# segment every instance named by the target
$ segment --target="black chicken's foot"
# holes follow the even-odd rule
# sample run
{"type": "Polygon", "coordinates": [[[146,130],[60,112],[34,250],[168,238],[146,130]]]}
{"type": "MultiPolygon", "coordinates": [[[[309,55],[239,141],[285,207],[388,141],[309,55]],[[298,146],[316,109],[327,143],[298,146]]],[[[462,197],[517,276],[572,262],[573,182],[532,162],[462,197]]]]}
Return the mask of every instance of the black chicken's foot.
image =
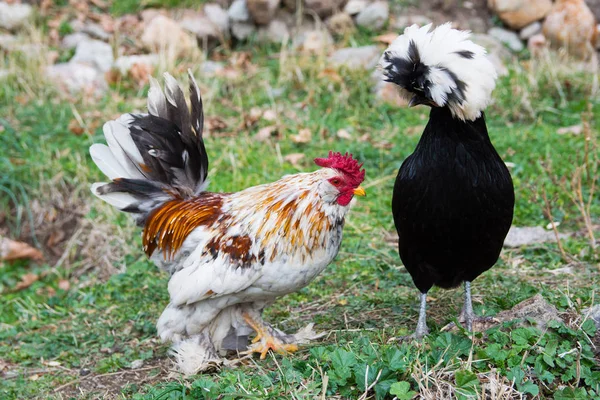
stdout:
{"type": "Polygon", "coordinates": [[[420,305],[419,316],[416,329],[414,333],[410,335],[397,338],[398,339],[394,338],[394,340],[398,340],[400,342],[408,341],[419,340],[423,339],[429,332],[426,322],[426,303],[427,293],[421,293],[420,298],[420,305]]]}

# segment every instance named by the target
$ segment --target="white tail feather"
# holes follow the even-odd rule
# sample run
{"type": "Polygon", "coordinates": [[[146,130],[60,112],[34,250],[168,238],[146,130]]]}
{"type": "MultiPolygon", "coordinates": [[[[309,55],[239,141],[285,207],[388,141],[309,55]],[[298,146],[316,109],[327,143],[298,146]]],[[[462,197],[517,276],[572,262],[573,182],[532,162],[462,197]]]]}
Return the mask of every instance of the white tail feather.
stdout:
{"type": "Polygon", "coordinates": [[[109,147],[103,144],[95,143],[90,148],[90,154],[93,160],[98,167],[106,176],[112,180],[116,178],[125,177],[129,175],[125,169],[121,166],[109,148],[109,147]]]}
{"type": "Polygon", "coordinates": [[[139,201],[133,196],[127,193],[117,192],[105,194],[99,194],[97,189],[101,186],[106,185],[106,182],[99,182],[92,184],[91,189],[92,193],[104,201],[121,210],[129,206],[139,201]]]}
{"type": "Polygon", "coordinates": [[[130,135],[129,128],[116,121],[109,121],[103,125],[103,130],[108,146],[118,162],[128,173],[127,178],[142,179],[147,178],[140,170],[139,164],[143,164],[143,159],[133,140],[130,135]]]}
{"type": "Polygon", "coordinates": [[[150,88],[148,94],[147,106],[149,114],[161,117],[166,118],[166,100],[163,92],[157,80],[150,76],[149,78],[150,84],[150,88]]]}

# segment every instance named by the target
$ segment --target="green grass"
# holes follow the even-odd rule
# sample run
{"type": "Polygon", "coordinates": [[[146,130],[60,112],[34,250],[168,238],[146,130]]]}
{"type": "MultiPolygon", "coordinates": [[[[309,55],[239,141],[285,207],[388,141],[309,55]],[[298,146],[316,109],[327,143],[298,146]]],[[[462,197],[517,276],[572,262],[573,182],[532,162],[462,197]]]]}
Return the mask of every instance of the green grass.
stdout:
{"type": "MultiPolygon", "coordinates": [[[[369,73],[341,70],[340,82],[320,73],[327,65],[321,57],[276,56],[277,49],[251,45],[246,48],[256,69],[234,78],[196,76],[202,88],[207,120],[219,116],[227,126],[205,138],[210,158],[211,191],[235,191],[292,173],[316,169],[311,160],[332,150],[352,152],[365,163],[367,197],[359,199],[348,218],[342,249],[333,265],[306,288],[279,300],[265,315],[281,329],[292,332],[311,322],[329,335],[291,355],[257,359],[213,373],[187,378],[169,372],[168,347],[157,340],[154,324],[168,300],[167,278],[142,256],[139,234],[127,216],[117,214],[88,193],[89,184],[102,178],[86,151],[91,143],[103,141],[100,123],[121,113],[143,108],[144,90],[134,90],[125,82],[97,101],[62,98],[30,74],[0,86],[0,123],[2,127],[0,219],[7,235],[33,242],[31,227],[51,226],[75,210],[83,214],[75,241],[68,240],[76,231],[57,224],[67,235],[47,262],[34,265],[24,261],[0,264],[0,366],[12,373],[0,383],[1,398],[97,398],[180,399],[295,398],[410,398],[419,391],[426,399],[449,387],[461,398],[475,398],[485,383],[495,378],[503,387],[540,398],[599,399],[600,372],[591,339],[594,335],[593,324],[578,317],[582,309],[596,303],[599,258],[585,237],[583,216],[570,199],[570,179],[583,164],[582,193],[587,196],[597,175],[586,176],[598,156],[598,147],[593,148],[585,165],[585,135],[557,135],[557,128],[580,123],[589,103],[593,114],[600,112],[600,103],[589,97],[590,76],[571,73],[563,102],[546,69],[540,67],[536,84],[520,67],[499,82],[494,104],[488,111],[488,130],[501,156],[511,163],[517,198],[514,224],[521,226],[546,226],[549,221],[543,195],[547,194],[554,219],[561,222],[559,229],[578,233],[562,241],[567,261],[555,243],[504,251],[498,265],[474,282],[475,312],[492,316],[540,293],[573,323],[553,323],[545,330],[506,323],[471,338],[465,331],[441,332],[442,327],[455,319],[462,302],[461,291],[431,290],[429,305],[430,336],[422,343],[398,343],[394,338],[411,333],[418,313],[417,293],[394,248],[385,239],[394,228],[390,213],[391,192],[397,169],[414,148],[428,116],[425,108],[404,109],[381,104],[373,97],[369,73]],[[260,128],[276,124],[280,137],[262,143],[253,138],[260,128]],[[276,111],[277,120],[249,122],[252,108],[276,111]],[[309,144],[294,143],[290,137],[303,127],[311,130],[313,139],[309,144]],[[24,290],[12,291],[25,273],[38,274],[40,279],[24,290]],[[77,113],[90,132],[75,136],[68,128],[77,113]],[[282,160],[286,154],[305,153],[298,168],[282,160]],[[346,129],[354,139],[338,139],[336,131],[346,129]],[[134,360],[144,360],[140,371],[129,368],[134,360]],[[58,287],[65,279],[71,284],[67,291],[58,287]],[[572,273],[559,272],[569,261],[572,273]],[[525,93],[532,107],[522,106],[525,93]],[[55,266],[62,253],[67,255],[55,266]]],[[[597,228],[600,205],[597,194],[592,200],[590,213],[597,228]]],[[[598,122],[591,119],[592,133],[597,139],[598,122]]],[[[47,249],[47,235],[34,237],[47,249]]],[[[352,40],[360,44],[368,40],[360,35],[352,40]]]]}

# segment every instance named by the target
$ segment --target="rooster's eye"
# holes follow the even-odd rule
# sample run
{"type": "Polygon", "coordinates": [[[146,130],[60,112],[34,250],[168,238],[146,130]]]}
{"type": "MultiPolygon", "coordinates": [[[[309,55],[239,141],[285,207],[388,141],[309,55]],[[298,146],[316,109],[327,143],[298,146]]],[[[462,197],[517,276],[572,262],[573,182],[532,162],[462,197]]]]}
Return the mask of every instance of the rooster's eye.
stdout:
{"type": "Polygon", "coordinates": [[[335,178],[331,180],[331,183],[336,186],[340,185],[341,184],[341,180],[339,178],[335,178]]]}

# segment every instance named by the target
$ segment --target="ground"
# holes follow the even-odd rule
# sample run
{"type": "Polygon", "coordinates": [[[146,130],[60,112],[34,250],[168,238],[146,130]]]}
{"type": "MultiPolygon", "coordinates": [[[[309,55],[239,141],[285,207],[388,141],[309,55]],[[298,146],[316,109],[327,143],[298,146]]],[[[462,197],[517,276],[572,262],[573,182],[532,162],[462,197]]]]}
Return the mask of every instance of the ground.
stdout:
{"type": "MultiPolygon", "coordinates": [[[[550,221],[560,222],[559,231],[571,234],[562,241],[504,250],[497,265],[473,283],[474,306],[476,313],[493,316],[539,294],[557,309],[559,320],[537,327],[509,321],[472,336],[463,330],[441,331],[445,325],[455,320],[462,303],[462,291],[433,289],[429,295],[429,322],[432,333],[421,343],[397,340],[414,329],[418,313],[418,293],[396,254],[390,210],[391,192],[397,168],[414,149],[428,116],[425,108],[404,109],[376,101],[369,72],[331,69],[323,56],[302,56],[277,47],[250,43],[234,49],[217,48],[210,57],[227,62],[227,73],[211,77],[201,75],[198,59],[169,68],[183,82],[186,68],[192,67],[205,99],[211,190],[229,192],[277,179],[285,174],[316,169],[311,160],[332,150],[349,151],[365,163],[367,198],[360,198],[347,219],[342,249],[335,262],[307,288],[283,298],[266,312],[279,329],[292,332],[311,322],[327,335],[290,356],[270,355],[264,361],[248,357],[212,373],[184,378],[174,368],[166,346],[158,341],[154,324],[168,300],[166,289],[167,277],[146,260],[141,249],[140,233],[131,220],[90,196],[89,183],[102,179],[87,153],[89,145],[103,140],[101,124],[125,111],[143,110],[147,88],[126,79],[116,81],[102,98],[60,96],[29,61],[5,55],[1,62],[23,73],[0,86],[0,127],[3,147],[0,163],[0,234],[23,240],[44,250],[45,262],[20,261],[0,263],[0,392],[3,398],[265,399],[286,398],[380,399],[387,398],[475,398],[482,394],[491,399],[529,398],[584,399],[600,397],[600,373],[594,324],[581,313],[597,303],[600,257],[592,242],[599,232],[598,160],[599,98],[591,92],[593,76],[554,58],[531,60],[525,55],[509,67],[510,74],[500,79],[487,115],[490,135],[502,158],[510,163],[517,196],[514,225],[546,227],[550,221]],[[312,133],[309,143],[299,143],[291,137],[306,128],[312,133]],[[257,140],[266,127],[274,127],[271,138],[257,140]],[[305,156],[293,164],[285,158],[296,153],[305,156]],[[562,135],[562,127],[582,126],[562,135]]],[[[372,44],[375,33],[359,31],[339,45],[372,44]]]]}

